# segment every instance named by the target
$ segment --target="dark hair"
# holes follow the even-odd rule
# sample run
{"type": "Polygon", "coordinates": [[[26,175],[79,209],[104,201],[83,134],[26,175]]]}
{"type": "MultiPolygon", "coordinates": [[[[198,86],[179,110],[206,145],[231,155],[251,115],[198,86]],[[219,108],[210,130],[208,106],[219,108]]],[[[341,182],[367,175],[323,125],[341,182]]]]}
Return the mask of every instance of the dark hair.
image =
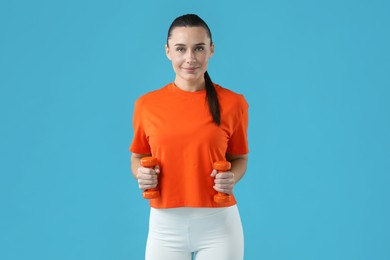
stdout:
{"type": "MultiPolygon", "coordinates": [[[[179,27],[203,27],[208,35],[210,39],[210,44],[212,44],[212,37],[211,32],[208,26],[198,15],[192,14],[187,14],[176,18],[172,23],[168,30],[167,43],[168,46],[168,41],[174,28],[179,27]]],[[[219,126],[221,121],[220,116],[220,108],[217,93],[215,89],[214,85],[207,71],[206,71],[204,75],[206,92],[206,99],[208,103],[209,109],[212,116],[214,122],[219,126]]]]}

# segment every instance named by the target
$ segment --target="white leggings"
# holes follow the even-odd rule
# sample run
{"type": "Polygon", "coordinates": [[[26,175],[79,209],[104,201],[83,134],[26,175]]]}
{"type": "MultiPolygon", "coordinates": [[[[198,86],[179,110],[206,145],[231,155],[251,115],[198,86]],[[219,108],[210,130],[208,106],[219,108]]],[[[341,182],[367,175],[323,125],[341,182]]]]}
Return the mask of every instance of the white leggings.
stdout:
{"type": "Polygon", "coordinates": [[[201,260],[214,260],[218,259],[229,260],[242,260],[244,253],[244,239],[241,221],[237,206],[235,205],[230,207],[216,208],[182,208],[160,209],[151,208],[148,239],[146,249],[146,260],[188,260],[192,259],[201,260]]]}

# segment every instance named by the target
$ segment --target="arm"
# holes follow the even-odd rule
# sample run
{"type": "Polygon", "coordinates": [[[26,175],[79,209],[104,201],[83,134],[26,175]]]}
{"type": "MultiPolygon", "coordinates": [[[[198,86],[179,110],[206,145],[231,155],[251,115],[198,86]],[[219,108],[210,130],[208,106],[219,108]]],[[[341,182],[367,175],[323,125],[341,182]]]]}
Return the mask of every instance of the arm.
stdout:
{"type": "Polygon", "coordinates": [[[140,189],[143,190],[154,188],[157,186],[158,182],[157,174],[159,173],[159,167],[157,166],[153,169],[146,168],[141,166],[140,164],[141,158],[148,156],[150,156],[150,154],[140,154],[132,153],[131,158],[131,168],[133,176],[137,179],[139,186],[140,189]]]}
{"type": "Polygon", "coordinates": [[[231,169],[230,171],[234,173],[234,182],[237,183],[244,175],[246,171],[248,159],[248,155],[247,154],[243,155],[238,155],[226,154],[226,157],[229,162],[231,162],[231,169]]]}
{"type": "Polygon", "coordinates": [[[133,176],[137,179],[138,169],[140,166],[140,162],[141,158],[148,156],[150,156],[150,154],[142,154],[132,153],[131,156],[131,168],[133,176]]]}
{"type": "Polygon", "coordinates": [[[235,184],[244,176],[246,169],[248,158],[248,154],[242,155],[238,155],[226,154],[226,158],[231,164],[231,170],[217,174],[217,171],[214,169],[211,174],[212,177],[215,177],[215,184],[214,188],[216,191],[225,193],[229,194],[233,193],[233,189],[235,184]]]}

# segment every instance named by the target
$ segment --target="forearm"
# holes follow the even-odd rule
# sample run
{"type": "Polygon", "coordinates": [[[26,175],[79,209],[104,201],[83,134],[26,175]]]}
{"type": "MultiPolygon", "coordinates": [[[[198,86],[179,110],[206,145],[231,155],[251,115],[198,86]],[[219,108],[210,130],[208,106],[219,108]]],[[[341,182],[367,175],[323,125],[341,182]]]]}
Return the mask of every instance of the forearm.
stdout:
{"type": "Polygon", "coordinates": [[[226,155],[227,159],[231,164],[231,169],[230,171],[234,173],[234,177],[235,183],[239,182],[244,175],[246,171],[248,158],[247,155],[226,155]]]}
{"type": "Polygon", "coordinates": [[[148,154],[138,154],[132,153],[131,158],[131,170],[133,175],[137,180],[138,169],[141,165],[140,164],[141,158],[145,157],[146,156],[151,156],[148,154]]]}

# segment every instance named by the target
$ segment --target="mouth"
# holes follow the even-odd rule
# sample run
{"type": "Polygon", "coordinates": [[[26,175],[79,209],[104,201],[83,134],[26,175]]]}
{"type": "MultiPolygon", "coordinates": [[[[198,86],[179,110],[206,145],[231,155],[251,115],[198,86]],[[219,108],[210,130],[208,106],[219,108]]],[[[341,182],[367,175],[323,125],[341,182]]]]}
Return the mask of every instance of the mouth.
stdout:
{"type": "Polygon", "coordinates": [[[193,72],[199,68],[200,67],[192,67],[184,68],[185,67],[181,68],[185,71],[189,72],[193,72]]]}

